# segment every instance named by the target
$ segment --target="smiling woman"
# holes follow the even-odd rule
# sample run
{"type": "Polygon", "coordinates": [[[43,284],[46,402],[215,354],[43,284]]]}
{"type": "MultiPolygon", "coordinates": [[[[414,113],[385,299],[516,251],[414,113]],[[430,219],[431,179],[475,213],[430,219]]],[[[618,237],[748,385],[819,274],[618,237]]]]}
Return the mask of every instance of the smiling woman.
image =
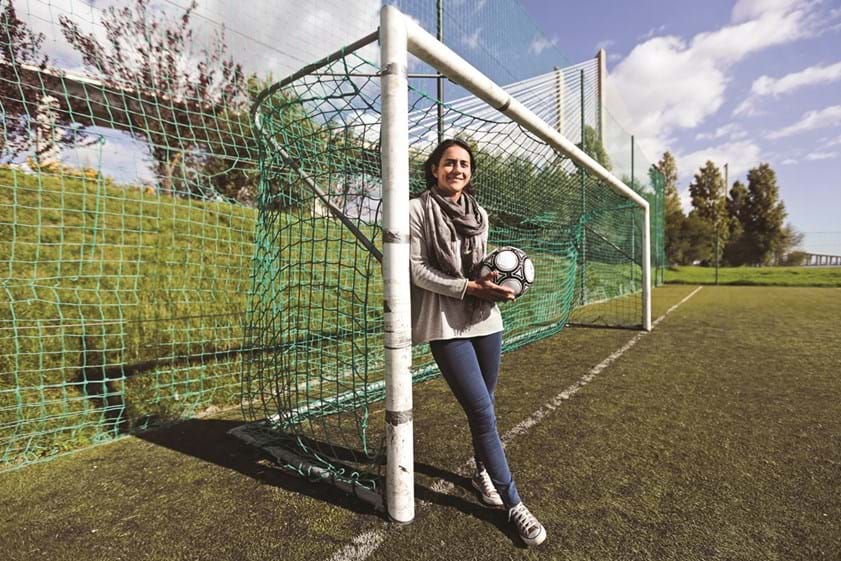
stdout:
{"type": "Polygon", "coordinates": [[[414,344],[429,343],[431,352],[444,378],[467,415],[472,438],[476,468],[472,483],[486,507],[506,508],[523,541],[529,545],[538,545],[546,539],[546,530],[522,503],[507,462],[497,428],[494,407],[494,393],[501,365],[502,333],[502,318],[496,302],[514,300],[513,290],[495,284],[497,273],[492,272],[480,277],[481,263],[486,253],[489,227],[487,213],[473,197],[471,180],[476,165],[471,147],[459,139],[448,139],[438,145],[423,165],[428,189],[410,204],[412,303],[412,336],[414,344]]]}
{"type": "Polygon", "coordinates": [[[475,163],[472,153],[466,145],[457,139],[443,141],[430,157],[431,164],[428,168],[427,184],[436,185],[440,193],[454,202],[458,202],[462,192],[467,188],[471,194],[470,181],[475,163]]]}

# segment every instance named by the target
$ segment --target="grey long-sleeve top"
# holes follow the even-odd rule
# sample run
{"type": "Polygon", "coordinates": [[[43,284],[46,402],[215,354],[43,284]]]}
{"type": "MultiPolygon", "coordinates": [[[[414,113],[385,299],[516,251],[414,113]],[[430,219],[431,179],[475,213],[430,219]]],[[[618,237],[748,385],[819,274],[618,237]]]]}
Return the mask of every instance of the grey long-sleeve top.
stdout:
{"type": "MultiPolygon", "coordinates": [[[[465,301],[468,280],[451,276],[431,266],[428,256],[433,251],[428,246],[424,234],[425,211],[421,199],[412,199],[410,204],[411,265],[412,292],[411,290],[412,334],[413,344],[457,338],[465,338],[487,335],[501,331],[504,327],[497,304],[483,306],[474,311],[465,301]]],[[[459,239],[453,242],[456,250],[460,252],[463,240],[459,239]]],[[[488,217],[486,211],[479,209],[488,225],[488,217]]],[[[482,236],[487,243],[488,232],[487,226],[482,236]]]]}

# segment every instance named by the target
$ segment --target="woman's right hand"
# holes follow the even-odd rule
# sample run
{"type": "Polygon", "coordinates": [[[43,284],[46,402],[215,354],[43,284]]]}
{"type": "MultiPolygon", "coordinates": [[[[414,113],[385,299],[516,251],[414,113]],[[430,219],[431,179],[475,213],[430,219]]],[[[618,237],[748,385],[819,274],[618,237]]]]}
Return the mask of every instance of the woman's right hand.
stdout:
{"type": "Polygon", "coordinates": [[[475,281],[468,281],[467,289],[467,293],[473,296],[481,299],[495,302],[510,301],[515,299],[515,295],[512,289],[495,284],[494,282],[498,276],[497,272],[493,271],[475,281]]]}

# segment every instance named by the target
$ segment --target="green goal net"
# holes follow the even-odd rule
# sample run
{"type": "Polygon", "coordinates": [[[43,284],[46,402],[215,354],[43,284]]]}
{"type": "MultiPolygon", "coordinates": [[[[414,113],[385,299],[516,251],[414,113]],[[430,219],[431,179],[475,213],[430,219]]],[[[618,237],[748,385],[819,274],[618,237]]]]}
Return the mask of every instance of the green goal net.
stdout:
{"type": "MultiPolygon", "coordinates": [[[[248,310],[247,345],[255,350],[244,364],[243,393],[245,408],[264,444],[293,452],[281,457],[286,466],[309,477],[339,479],[351,487],[376,491],[382,482],[384,409],[374,405],[384,397],[383,288],[379,250],[381,246],[381,95],[379,68],[352,50],[318,62],[263,92],[254,112],[260,155],[259,213],[248,310]]],[[[442,105],[415,86],[409,89],[410,190],[416,195],[425,188],[422,164],[441,136],[465,139],[474,147],[477,163],[473,179],[478,199],[490,214],[490,246],[513,245],[526,251],[536,263],[536,282],[524,298],[501,306],[505,324],[504,352],[559,332],[574,316],[582,323],[641,328],[643,315],[641,252],[643,211],[514,122],[472,97],[442,105]]],[[[438,374],[426,345],[413,350],[413,379],[417,382],[438,374]]],[[[578,123],[583,149],[593,155],[603,148],[582,110],[578,123]]],[[[658,187],[639,186],[638,191],[654,205],[658,187]]]]}
{"type": "MultiPolygon", "coordinates": [[[[249,109],[271,67],[260,57],[235,97],[218,96],[218,87],[156,81],[154,75],[124,75],[94,60],[70,64],[54,55],[69,49],[63,35],[69,21],[96,38],[106,33],[97,6],[75,0],[56,10],[43,3],[3,3],[0,44],[0,472],[175,421],[245,406],[251,419],[271,419],[268,435],[343,478],[365,480],[367,488],[376,487],[382,440],[382,285],[378,252],[382,248],[379,139],[380,115],[379,70],[366,51],[347,55],[271,91],[259,106],[263,129],[256,131],[249,109]]],[[[569,323],[635,327],[641,322],[639,213],[575,166],[450,82],[444,106],[435,102],[435,79],[411,77],[413,191],[422,189],[420,165],[437,140],[439,107],[442,133],[472,141],[479,158],[479,198],[492,215],[491,243],[521,246],[537,260],[538,283],[522,301],[504,307],[508,350],[554,332],[569,323]]],[[[659,194],[627,133],[600,108],[595,64],[587,62],[510,85],[511,93],[599,161],[604,151],[614,172],[655,204],[659,194]]],[[[514,15],[509,8],[486,14],[501,48],[489,59],[471,58],[486,71],[512,44],[503,31],[514,15]]],[[[436,375],[425,349],[415,349],[415,379],[436,375]]],[[[197,36],[178,61],[215,48],[217,42],[197,36]]],[[[242,37],[244,53],[263,53],[271,37],[242,37]]],[[[292,67],[311,57],[312,45],[301,43],[284,63],[292,67]]],[[[331,45],[345,44],[353,29],[371,29],[369,19],[333,34],[331,45]]],[[[198,9],[192,23],[215,30],[222,24],[198,9]]],[[[538,66],[529,54],[529,66],[507,59],[522,75],[538,66]]],[[[654,209],[651,228],[655,243],[663,228],[654,209]]],[[[140,15],[151,25],[163,15],[154,9],[140,15]]],[[[409,2],[422,21],[428,6],[409,2]]],[[[415,59],[412,72],[430,71],[415,59]]],[[[497,75],[515,79],[510,69],[497,75]]]]}

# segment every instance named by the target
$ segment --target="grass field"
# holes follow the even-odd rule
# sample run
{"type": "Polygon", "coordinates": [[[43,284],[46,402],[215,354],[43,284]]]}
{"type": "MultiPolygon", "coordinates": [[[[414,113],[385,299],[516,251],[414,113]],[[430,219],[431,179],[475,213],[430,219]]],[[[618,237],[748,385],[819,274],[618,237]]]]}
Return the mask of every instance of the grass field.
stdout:
{"type": "MultiPolygon", "coordinates": [[[[719,271],[719,285],[768,286],[792,286],[841,287],[841,267],[721,267],[719,271]]],[[[665,282],[676,284],[715,284],[715,271],[713,267],[685,266],[666,269],[665,282]]]]}
{"type": "Polygon", "coordinates": [[[228,204],[156,196],[134,187],[120,186],[98,176],[30,174],[0,165],[0,264],[3,268],[0,295],[0,462],[21,463],[106,440],[124,429],[192,415],[212,407],[235,404],[240,397],[239,358],[253,248],[255,210],[228,204]]]}
{"type": "MultiPolygon", "coordinates": [[[[355,499],[278,471],[263,456],[225,434],[240,422],[237,415],[199,419],[0,475],[0,550],[11,560],[186,559],[300,560],[353,559],[735,559],[838,560],[841,556],[841,353],[837,331],[841,290],[828,288],[705,287],[672,312],[648,335],[622,330],[572,329],[505,356],[496,407],[502,434],[543,410],[538,423],[508,440],[508,455],[522,495],[548,528],[548,542],[536,550],[526,550],[506,524],[504,512],[484,509],[469,488],[463,467],[471,454],[464,415],[439,378],[420,385],[415,390],[416,459],[418,512],[413,525],[392,526],[355,499]],[[631,339],[639,340],[568,400],[550,408],[543,407],[631,339]],[[454,484],[444,493],[441,481],[454,484]]],[[[696,290],[691,285],[656,289],[655,318],[696,290]]]]}

